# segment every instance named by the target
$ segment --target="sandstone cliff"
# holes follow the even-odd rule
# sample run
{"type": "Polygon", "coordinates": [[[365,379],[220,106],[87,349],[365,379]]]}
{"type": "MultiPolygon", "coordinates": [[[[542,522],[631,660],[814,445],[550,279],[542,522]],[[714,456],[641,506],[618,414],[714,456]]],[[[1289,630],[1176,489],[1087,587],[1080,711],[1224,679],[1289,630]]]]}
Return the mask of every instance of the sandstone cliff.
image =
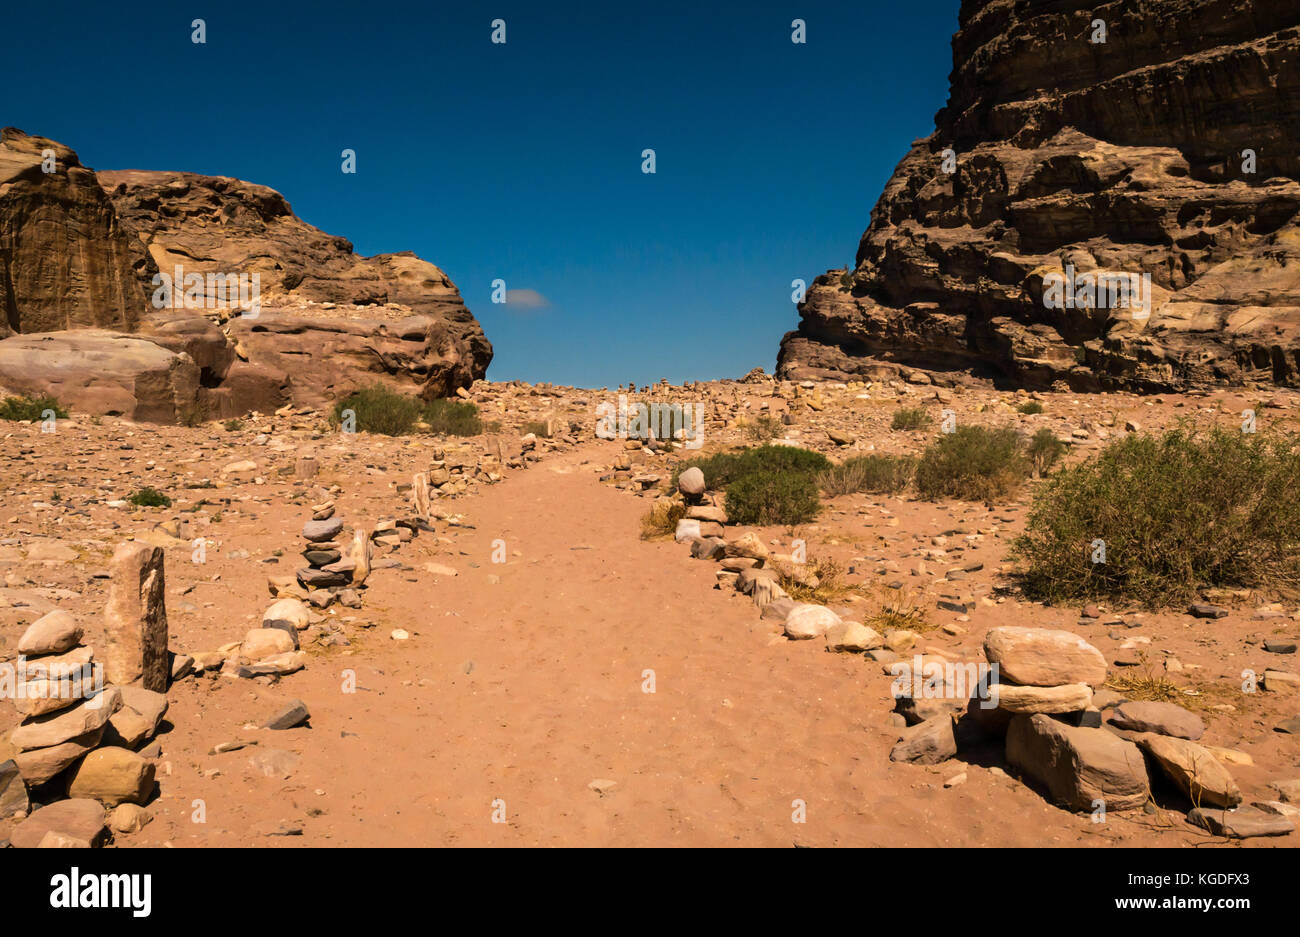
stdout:
{"type": "Polygon", "coordinates": [[[953,50],[950,96],[931,136],[913,144],[879,198],[851,269],[819,276],[800,306],[801,324],[783,339],[777,369],[783,377],[864,378],[920,367],[948,380],[972,375],[1036,388],[1064,381],[1077,390],[1120,388],[1148,391],[1212,384],[1300,382],[1300,0],[1119,0],[1115,2],[963,0],[953,50]],[[1139,284],[1150,275],[1149,304],[1135,316],[1136,304],[1106,303],[1081,291],[1063,304],[1052,287],[1083,280],[1086,273],[1139,284]]]}
{"type": "Polygon", "coordinates": [[[142,247],[122,229],[112,204],[90,170],[81,166],[74,152],[61,144],[8,127],[0,132],[0,310],[0,338],[15,332],[41,332],[84,327],[131,330],[146,308],[146,297],[136,274],[146,263],[142,247]]]}
{"type": "Polygon", "coordinates": [[[7,128],[0,139],[0,385],[10,391],[63,393],[82,412],[119,413],[160,423],[222,417],[294,403],[321,407],[359,387],[378,382],[427,397],[446,396],[484,376],[492,348],[446,274],[409,252],[361,258],[345,238],[330,236],[299,219],[279,192],[240,180],[183,173],[129,171],[93,173],[64,145],[7,128]],[[180,279],[164,297],[159,274],[180,279]],[[197,276],[194,288],[183,278],[197,276]]]}

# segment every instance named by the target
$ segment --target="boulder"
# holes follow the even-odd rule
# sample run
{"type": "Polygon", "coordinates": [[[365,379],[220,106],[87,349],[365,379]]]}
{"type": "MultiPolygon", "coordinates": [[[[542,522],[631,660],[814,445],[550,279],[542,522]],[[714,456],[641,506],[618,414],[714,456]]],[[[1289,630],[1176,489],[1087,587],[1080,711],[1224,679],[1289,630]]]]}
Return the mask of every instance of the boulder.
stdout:
{"type": "Polygon", "coordinates": [[[1012,713],[1063,713],[1080,711],[1088,708],[1092,701],[1092,689],[1083,683],[1051,687],[1022,686],[1007,684],[990,684],[991,697],[999,708],[1012,713]]]}
{"type": "Polygon", "coordinates": [[[72,615],[62,610],[56,610],[46,614],[30,625],[19,639],[17,649],[20,655],[32,656],[63,653],[71,650],[79,644],[83,635],[83,630],[76,622],[72,615]]]}
{"type": "Polygon", "coordinates": [[[1042,714],[1013,716],[1006,730],[1006,757],[1009,764],[1045,788],[1056,802],[1072,810],[1089,811],[1096,809],[1095,801],[1102,801],[1109,812],[1140,807],[1149,799],[1149,781],[1142,754],[1136,746],[1104,729],[1071,727],[1042,714]]]}
{"type": "Polygon", "coordinates": [[[134,752],[118,747],[104,747],[89,753],[72,772],[68,785],[68,797],[97,800],[109,807],[127,802],[143,805],[153,790],[155,769],[153,764],[134,752]]]}
{"type": "Polygon", "coordinates": [[[1234,807],[1244,799],[1228,769],[1208,750],[1192,741],[1147,732],[1136,735],[1135,741],[1194,804],[1225,808],[1234,807]]]}
{"type": "Polygon", "coordinates": [[[1110,723],[1118,728],[1136,732],[1148,732],[1195,741],[1201,737],[1205,730],[1205,725],[1199,716],[1173,703],[1149,701],[1126,701],[1111,710],[1110,723]]]}
{"type": "Polygon", "coordinates": [[[92,846],[102,845],[106,835],[106,811],[99,802],[89,799],[71,799],[56,802],[35,811],[14,829],[10,842],[16,848],[37,848],[48,833],[53,832],[86,842],[92,846]]]}
{"type": "Polygon", "coordinates": [[[1105,681],[1107,672],[1106,660],[1099,650],[1077,635],[1067,631],[1024,627],[995,627],[987,633],[984,643],[985,654],[990,664],[997,664],[999,675],[1004,681],[1023,685],[1047,687],[1081,683],[1096,687],[1105,681]]]}
{"type": "Polygon", "coordinates": [[[927,765],[942,763],[957,753],[952,718],[947,714],[936,716],[906,730],[903,737],[890,751],[890,761],[927,765]]]}
{"type": "Polygon", "coordinates": [[[824,635],[828,629],[840,623],[840,617],[826,607],[814,604],[800,603],[790,610],[786,618],[784,628],[787,637],[797,640],[814,638],[824,635]]]}

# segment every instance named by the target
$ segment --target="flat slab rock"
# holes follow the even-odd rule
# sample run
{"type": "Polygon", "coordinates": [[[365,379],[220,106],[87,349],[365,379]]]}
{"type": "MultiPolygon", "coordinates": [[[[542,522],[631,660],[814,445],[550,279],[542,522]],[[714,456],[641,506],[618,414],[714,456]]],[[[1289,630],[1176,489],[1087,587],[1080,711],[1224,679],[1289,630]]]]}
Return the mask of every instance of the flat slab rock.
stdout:
{"type": "Polygon", "coordinates": [[[1295,830],[1294,824],[1288,818],[1251,806],[1243,806],[1228,810],[1213,808],[1194,808],[1187,816],[1188,821],[1207,830],[1215,835],[1233,838],[1245,838],[1288,835],[1295,830]]]}
{"type": "Polygon", "coordinates": [[[985,654],[990,664],[998,664],[999,676],[1009,682],[1029,686],[1051,687],[1081,683],[1096,687],[1105,681],[1107,673],[1106,660],[1099,650],[1078,635],[1068,631],[1020,627],[1000,627],[989,630],[984,642],[985,654]]]}
{"type": "Polygon", "coordinates": [[[1104,729],[1067,726],[1045,714],[1021,715],[1014,716],[1007,728],[1006,757],[1010,764],[1045,787],[1055,801],[1074,810],[1089,811],[1095,809],[1095,801],[1101,800],[1109,811],[1141,807],[1149,799],[1149,781],[1143,756],[1137,746],[1104,729]]]}
{"type": "Polygon", "coordinates": [[[11,844],[16,848],[37,848],[48,832],[54,832],[95,845],[101,844],[106,834],[107,815],[104,807],[93,799],[70,799],[53,803],[37,810],[15,828],[11,837],[11,844]]]}
{"type": "Polygon", "coordinates": [[[1139,732],[1148,732],[1195,741],[1204,734],[1205,725],[1199,716],[1173,703],[1148,701],[1126,701],[1113,709],[1109,721],[1118,728],[1139,732]]]}
{"type": "Polygon", "coordinates": [[[313,542],[324,542],[333,540],[343,529],[343,522],[341,518],[334,517],[326,520],[310,521],[304,524],[301,535],[307,540],[313,542]]]}

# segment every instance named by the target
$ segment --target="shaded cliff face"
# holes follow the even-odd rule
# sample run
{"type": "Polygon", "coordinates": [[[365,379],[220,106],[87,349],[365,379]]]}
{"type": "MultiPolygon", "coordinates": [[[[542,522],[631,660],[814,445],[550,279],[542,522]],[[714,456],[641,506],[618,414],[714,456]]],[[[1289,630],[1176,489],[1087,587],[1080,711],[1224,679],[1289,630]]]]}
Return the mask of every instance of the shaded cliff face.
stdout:
{"type": "Polygon", "coordinates": [[[817,278],[800,307],[801,326],[783,339],[777,369],[784,378],[874,378],[914,367],[1037,387],[1063,382],[1078,390],[1125,389],[1152,391],[1224,383],[1300,383],[1300,0],[1151,0],[1085,4],[1074,0],[963,0],[948,104],[936,117],[936,133],[914,144],[889,180],[858,248],[855,268],[817,278]]]}
{"type": "Polygon", "coordinates": [[[90,170],[81,166],[74,151],[53,141],[8,127],[0,132],[0,336],[88,327],[131,330],[146,308],[146,297],[137,275],[147,262],[141,246],[122,229],[112,204],[90,170]],[[53,154],[48,163],[43,154],[53,154]]]}

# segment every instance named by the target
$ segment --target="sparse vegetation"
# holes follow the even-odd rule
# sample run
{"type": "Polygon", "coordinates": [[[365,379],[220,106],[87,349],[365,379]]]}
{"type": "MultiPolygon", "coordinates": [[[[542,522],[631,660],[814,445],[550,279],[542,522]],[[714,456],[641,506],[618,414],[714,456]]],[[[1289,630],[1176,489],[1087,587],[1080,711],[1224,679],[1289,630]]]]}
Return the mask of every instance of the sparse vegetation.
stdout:
{"type": "Polygon", "coordinates": [[[1300,451],[1292,434],[1247,434],[1218,427],[1201,433],[1182,426],[1159,436],[1133,434],[1113,443],[1091,460],[1058,472],[1034,500],[1024,534],[1014,545],[1015,555],[1023,561],[1022,584],[1028,597],[1053,602],[1085,597],[1107,597],[1156,607],[1187,603],[1202,586],[1233,588],[1295,586],[1300,580],[1300,451]],[[1093,562],[1097,540],[1104,544],[1104,562],[1093,562]]]}
{"type": "Polygon", "coordinates": [[[831,468],[833,464],[820,453],[792,446],[765,445],[736,452],[727,452],[685,460],[677,465],[672,476],[674,486],[682,471],[690,467],[699,467],[704,475],[707,486],[712,489],[724,489],[735,480],[750,474],[794,472],[811,475],[831,468]]]}
{"type": "Polygon", "coordinates": [[[817,485],[830,497],[859,492],[897,494],[908,486],[915,471],[916,460],[908,457],[873,454],[849,458],[843,463],[817,474],[817,485]]]}
{"type": "Polygon", "coordinates": [[[779,584],[795,601],[827,604],[841,598],[853,590],[844,580],[844,571],[837,561],[829,557],[817,557],[809,556],[805,563],[775,563],[779,584]]]}
{"type": "Polygon", "coordinates": [[[423,422],[429,426],[430,432],[456,436],[473,436],[483,432],[483,426],[476,405],[469,401],[446,399],[435,399],[425,404],[420,415],[423,422]]]}
{"type": "Polygon", "coordinates": [[[923,429],[929,426],[932,420],[928,412],[922,407],[908,408],[904,407],[894,412],[890,428],[896,431],[901,430],[910,431],[923,429]]]}
{"type": "Polygon", "coordinates": [[[424,423],[428,432],[462,436],[475,435],[483,431],[476,404],[466,401],[437,399],[424,403],[416,398],[402,395],[380,385],[354,392],[336,403],[331,416],[331,425],[338,426],[344,422],[344,414],[350,410],[355,416],[354,430],[392,436],[407,435],[414,431],[417,423],[424,423]]]}
{"type": "Polygon", "coordinates": [[[782,434],[783,428],[780,420],[772,416],[764,414],[759,416],[746,427],[746,433],[754,442],[765,443],[777,438],[782,434]]]}
{"type": "Polygon", "coordinates": [[[664,498],[655,501],[650,510],[641,520],[641,538],[645,540],[663,539],[674,536],[678,521],[685,515],[685,506],[680,502],[664,498]]]}
{"type": "Polygon", "coordinates": [[[1028,476],[1031,462],[1026,454],[1023,437],[1012,428],[991,429],[977,426],[963,426],[950,433],[942,434],[938,440],[926,449],[916,469],[916,485],[921,498],[933,500],[948,498],[990,501],[1003,498],[1015,492],[1028,476]]]}
{"type": "Polygon", "coordinates": [[[1027,449],[1027,454],[1035,471],[1044,476],[1064,453],[1067,447],[1052,431],[1046,428],[1038,430],[1030,440],[1027,449]]]}
{"type": "Polygon", "coordinates": [[[810,472],[789,468],[745,474],[726,487],[726,514],[733,523],[766,525],[775,524],[793,525],[810,521],[819,513],[821,506],[816,485],[810,472]]]}
{"type": "Polygon", "coordinates": [[[538,438],[550,438],[551,435],[545,422],[541,421],[528,421],[523,424],[520,429],[521,435],[533,434],[538,438]]]}
{"type": "Polygon", "coordinates": [[[56,419],[66,419],[69,415],[54,397],[47,395],[32,397],[25,395],[7,397],[0,404],[0,420],[27,422],[40,422],[47,419],[47,413],[52,413],[56,419]]]}
{"type": "Polygon", "coordinates": [[[223,423],[224,429],[229,432],[235,432],[242,430],[244,423],[238,419],[229,419],[223,423]]]}
{"type": "Polygon", "coordinates": [[[331,418],[332,425],[342,425],[345,421],[345,415],[349,410],[354,416],[353,428],[359,432],[368,432],[391,436],[409,435],[421,412],[421,401],[396,393],[378,384],[366,389],[355,391],[336,403],[331,418]]]}
{"type": "Polygon", "coordinates": [[[1016,409],[1022,414],[1029,415],[1039,414],[1043,413],[1045,408],[1039,401],[1034,400],[1030,400],[1020,404],[1016,409]]]}
{"type": "Polygon", "coordinates": [[[139,507],[170,507],[172,503],[170,497],[152,487],[145,487],[136,491],[127,499],[129,503],[139,507]]]}

